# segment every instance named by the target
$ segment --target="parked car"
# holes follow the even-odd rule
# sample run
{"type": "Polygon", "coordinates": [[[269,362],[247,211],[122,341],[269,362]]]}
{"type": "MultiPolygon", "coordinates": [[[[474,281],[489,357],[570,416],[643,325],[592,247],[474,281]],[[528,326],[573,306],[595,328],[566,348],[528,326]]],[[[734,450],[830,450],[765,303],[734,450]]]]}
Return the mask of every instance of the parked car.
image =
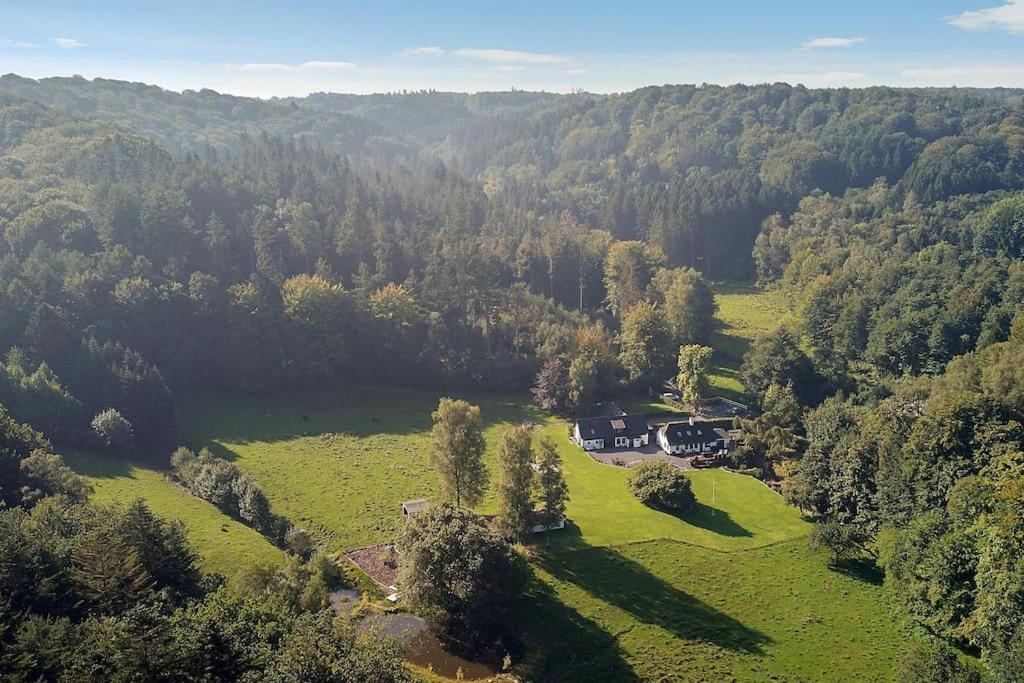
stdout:
{"type": "Polygon", "coordinates": [[[673,392],[665,392],[661,394],[661,398],[676,401],[680,400],[680,396],[673,392]]]}
{"type": "Polygon", "coordinates": [[[704,456],[697,456],[693,457],[690,463],[693,468],[707,468],[719,466],[725,464],[726,458],[720,455],[708,455],[704,456]]]}

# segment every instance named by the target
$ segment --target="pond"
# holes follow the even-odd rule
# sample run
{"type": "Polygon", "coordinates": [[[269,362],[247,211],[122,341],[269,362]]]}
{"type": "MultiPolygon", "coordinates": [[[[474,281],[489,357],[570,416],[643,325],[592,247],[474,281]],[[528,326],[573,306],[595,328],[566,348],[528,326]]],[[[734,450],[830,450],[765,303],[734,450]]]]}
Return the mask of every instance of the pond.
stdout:
{"type": "Polygon", "coordinates": [[[360,627],[386,637],[393,637],[406,647],[406,661],[445,677],[455,679],[461,669],[463,680],[483,680],[493,677],[498,672],[486,664],[469,660],[448,652],[441,641],[430,627],[420,618],[409,614],[396,613],[369,616],[361,622],[360,627]]]}

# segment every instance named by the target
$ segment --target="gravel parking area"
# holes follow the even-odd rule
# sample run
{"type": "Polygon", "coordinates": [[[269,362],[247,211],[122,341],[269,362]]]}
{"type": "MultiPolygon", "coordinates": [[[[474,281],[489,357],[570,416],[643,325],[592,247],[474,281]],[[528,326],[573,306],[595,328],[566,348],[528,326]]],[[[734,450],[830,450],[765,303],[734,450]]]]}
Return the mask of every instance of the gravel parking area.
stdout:
{"type": "Polygon", "coordinates": [[[688,459],[666,454],[656,445],[649,445],[641,448],[607,449],[586,452],[594,459],[603,463],[617,465],[623,463],[627,465],[646,460],[662,460],[682,469],[692,469],[688,459]]]}

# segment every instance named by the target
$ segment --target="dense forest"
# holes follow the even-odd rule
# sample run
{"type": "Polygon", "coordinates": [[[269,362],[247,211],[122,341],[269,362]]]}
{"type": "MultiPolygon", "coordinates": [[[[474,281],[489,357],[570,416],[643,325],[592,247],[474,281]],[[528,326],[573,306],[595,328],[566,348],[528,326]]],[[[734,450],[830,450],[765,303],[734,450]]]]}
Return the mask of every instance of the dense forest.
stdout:
{"type": "MultiPolygon", "coordinates": [[[[182,549],[180,533],[136,508],[114,517],[83,502],[81,488],[49,455],[46,441],[102,447],[115,438],[164,463],[176,443],[175,396],[200,389],[263,391],[292,386],[336,387],[355,382],[533,390],[543,408],[581,413],[604,398],[656,388],[711,342],[715,307],[708,281],[753,279],[785,293],[796,309],[795,322],[753,343],[741,374],[761,414],[743,426],[750,436],[736,463],[779,481],[788,500],[819,520],[814,539],[838,553],[865,553],[876,560],[903,609],[931,632],[984,660],[998,680],[1012,680],[1024,657],[1024,404],[1020,359],[1024,353],[1024,111],[1017,90],[810,89],[786,85],[653,87],[619,95],[419,92],[369,96],[323,94],[267,101],[83,78],[31,80],[9,75],[0,79],[0,401],[8,442],[0,482],[8,544],[25,534],[52,536],[64,554],[48,558],[63,590],[83,592],[76,606],[102,600],[81,568],[100,534],[114,534],[127,549],[141,533],[160,538],[184,569],[172,582],[145,565],[120,579],[134,587],[145,569],[150,576],[136,601],[63,611],[58,593],[0,609],[37,614],[65,637],[91,643],[107,629],[143,623],[154,590],[169,594],[161,628],[176,643],[206,611],[257,610],[257,606],[221,605],[182,549]]],[[[315,638],[319,626],[295,609],[278,624],[281,639],[315,638]]]]}

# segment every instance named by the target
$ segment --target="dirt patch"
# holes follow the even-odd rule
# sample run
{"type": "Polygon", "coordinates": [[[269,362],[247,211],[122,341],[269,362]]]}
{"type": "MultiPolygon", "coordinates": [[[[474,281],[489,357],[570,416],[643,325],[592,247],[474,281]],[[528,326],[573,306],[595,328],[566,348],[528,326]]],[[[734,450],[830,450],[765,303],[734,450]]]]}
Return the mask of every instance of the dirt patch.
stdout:
{"type": "Polygon", "coordinates": [[[396,585],[398,570],[398,557],[393,542],[351,550],[345,553],[346,557],[371,578],[375,583],[383,588],[388,589],[396,585]]]}

